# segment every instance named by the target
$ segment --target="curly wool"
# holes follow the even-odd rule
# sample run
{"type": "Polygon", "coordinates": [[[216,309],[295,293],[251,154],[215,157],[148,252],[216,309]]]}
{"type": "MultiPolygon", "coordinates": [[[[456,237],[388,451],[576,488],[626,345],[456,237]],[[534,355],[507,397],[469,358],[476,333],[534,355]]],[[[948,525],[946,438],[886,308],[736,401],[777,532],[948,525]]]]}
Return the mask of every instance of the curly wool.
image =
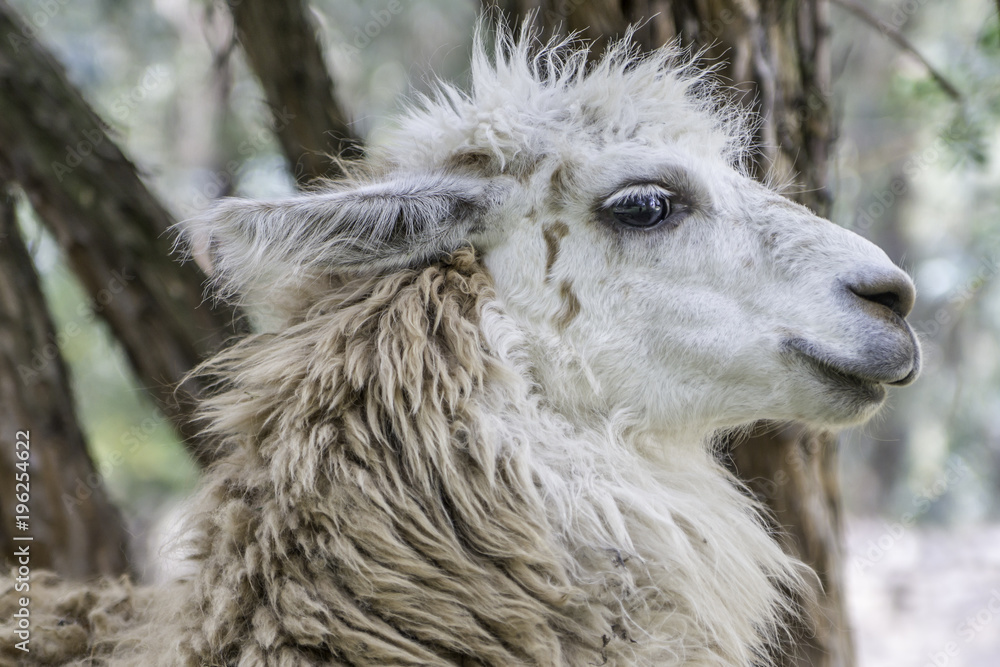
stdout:
{"type": "MultiPolygon", "coordinates": [[[[490,280],[469,249],[428,268],[345,282],[282,333],[255,335],[216,358],[202,370],[216,377],[220,392],[204,406],[208,429],[225,453],[206,475],[191,534],[197,575],[157,594],[157,603],[133,630],[92,625],[86,645],[117,649],[92,664],[129,665],[628,665],[761,665],[785,601],[779,586],[795,586],[794,569],[767,534],[753,509],[709,456],[650,474],[615,434],[580,433],[545,408],[510,356],[516,344],[491,293],[490,280]],[[488,321],[495,341],[482,334],[488,321]]],[[[81,642],[61,645],[67,658],[80,655],[81,642]]]]}
{"type": "Polygon", "coordinates": [[[101,656],[106,657],[114,650],[118,636],[140,623],[145,611],[154,600],[154,590],[137,588],[125,577],[115,580],[105,579],[89,584],[64,581],[53,573],[39,572],[32,574],[29,591],[13,588],[17,574],[13,572],[0,593],[0,635],[6,639],[0,646],[0,664],[21,667],[37,666],[88,667],[101,656]],[[17,648],[14,631],[19,627],[14,614],[20,610],[19,600],[28,596],[31,634],[27,653],[17,648]]]}
{"type": "Polygon", "coordinates": [[[596,636],[576,607],[583,602],[551,547],[552,535],[526,466],[511,452],[500,452],[482,433],[475,396],[498,370],[482,350],[477,325],[481,301],[489,295],[485,273],[474,271],[471,253],[463,253],[454,264],[351,283],[314,306],[307,320],[280,333],[253,338],[210,364],[232,385],[206,405],[210,428],[232,452],[217,468],[206,493],[218,510],[201,520],[197,549],[204,559],[196,588],[211,612],[190,642],[193,661],[216,655],[221,664],[299,658],[287,664],[310,664],[330,660],[351,664],[448,664],[448,659],[467,654],[489,665],[564,662],[557,635],[596,636]]]}

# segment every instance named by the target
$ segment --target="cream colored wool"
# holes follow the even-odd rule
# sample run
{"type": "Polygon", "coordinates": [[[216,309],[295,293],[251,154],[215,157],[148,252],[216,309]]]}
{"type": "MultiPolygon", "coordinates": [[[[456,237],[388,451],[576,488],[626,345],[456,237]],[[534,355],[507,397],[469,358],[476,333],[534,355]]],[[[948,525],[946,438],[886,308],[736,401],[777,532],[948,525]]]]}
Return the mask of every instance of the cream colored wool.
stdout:
{"type": "Polygon", "coordinates": [[[868,417],[881,403],[878,393],[835,386],[788,351],[792,332],[825,352],[828,366],[850,351],[854,366],[892,382],[917,373],[916,344],[886,308],[829,296],[836,271],[873,268],[902,281],[878,249],[750,181],[739,167],[748,132],[738,115],[713,101],[708,85],[669,48],[642,59],[620,44],[591,70],[583,50],[568,44],[532,49],[527,33],[518,44],[501,34],[493,61],[477,46],[471,96],[446,87],[403,119],[395,137],[349,179],[276,203],[229,200],[186,227],[186,235],[211,247],[218,291],[266,313],[271,331],[250,336],[198,370],[216,383],[202,410],[204,429],[220,450],[193,505],[188,529],[196,574],[142,595],[150,604],[124,603],[120,624],[80,622],[83,635],[49,648],[100,665],[245,667],[326,665],[767,666],[804,593],[803,566],[781,553],[757,505],[711,454],[712,434],[764,417],[840,424],[868,417]],[[601,212],[634,188],[674,195],[686,218],[658,233],[619,229],[601,212]]]}
{"type": "Polygon", "coordinates": [[[481,332],[484,318],[499,318],[489,279],[470,250],[460,250],[448,261],[420,270],[349,282],[316,304],[304,320],[279,333],[254,336],[220,356],[206,370],[217,374],[226,387],[204,410],[225,454],[207,475],[195,519],[197,576],[180,588],[163,591],[166,609],[150,609],[151,624],[113,640],[121,643],[115,665],[424,665],[749,664],[771,631],[779,595],[773,583],[792,580],[789,564],[760,525],[751,507],[707,454],[698,468],[643,476],[637,454],[627,480],[609,468],[626,451],[601,451],[624,443],[578,440],[569,424],[540,410],[528,384],[490,351],[481,332]],[[591,468],[569,476],[561,468],[583,452],[591,468]],[[561,443],[545,458],[531,451],[547,441],[561,443]],[[664,484],[659,497],[649,497],[642,484],[664,484]],[[650,544],[636,543],[636,531],[649,531],[650,544]],[[760,550],[762,562],[746,559],[747,549],[760,550]]]}
{"type": "Polygon", "coordinates": [[[106,579],[89,585],[64,581],[52,573],[37,572],[32,574],[29,591],[14,590],[15,573],[0,584],[0,657],[0,665],[78,667],[90,666],[92,657],[107,654],[113,649],[117,636],[135,625],[154,597],[151,589],[137,589],[124,577],[118,580],[106,579]],[[14,632],[18,625],[14,614],[20,611],[19,599],[26,596],[30,599],[29,607],[31,635],[27,654],[15,647],[22,638],[15,638],[14,632]]]}

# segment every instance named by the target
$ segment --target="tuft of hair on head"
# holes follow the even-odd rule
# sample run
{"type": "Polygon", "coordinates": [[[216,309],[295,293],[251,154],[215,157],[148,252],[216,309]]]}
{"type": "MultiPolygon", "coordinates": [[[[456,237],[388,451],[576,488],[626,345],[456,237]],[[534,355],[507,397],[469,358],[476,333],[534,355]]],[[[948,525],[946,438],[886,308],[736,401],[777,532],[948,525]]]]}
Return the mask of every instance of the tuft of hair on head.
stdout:
{"type": "Polygon", "coordinates": [[[636,27],[630,27],[620,39],[610,42],[600,56],[592,59],[591,45],[576,33],[544,40],[528,18],[516,33],[503,21],[484,15],[476,25],[471,62],[471,88],[467,91],[439,81],[428,95],[416,95],[394,129],[387,132],[385,148],[378,151],[396,163],[412,168],[428,164],[444,164],[450,155],[463,152],[490,155],[502,173],[516,173],[519,169],[573,146],[591,144],[596,147],[630,139],[638,127],[671,138],[687,137],[696,140],[702,151],[716,152],[725,160],[745,173],[750,160],[756,117],[736,100],[736,91],[722,86],[716,75],[719,64],[707,62],[704,51],[693,51],[674,41],[644,54],[634,39],[636,27]]]}

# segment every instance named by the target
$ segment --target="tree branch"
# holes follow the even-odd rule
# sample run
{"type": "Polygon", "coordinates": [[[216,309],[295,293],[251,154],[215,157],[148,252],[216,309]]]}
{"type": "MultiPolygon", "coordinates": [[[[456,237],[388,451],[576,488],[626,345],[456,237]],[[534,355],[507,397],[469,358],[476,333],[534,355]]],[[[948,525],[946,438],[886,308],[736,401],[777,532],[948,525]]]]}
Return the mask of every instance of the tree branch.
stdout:
{"type": "Polygon", "coordinates": [[[307,0],[291,0],[280,2],[269,0],[227,0],[235,21],[238,38],[261,84],[273,114],[275,131],[297,181],[301,184],[317,178],[337,176],[341,171],[334,158],[354,159],[361,156],[361,142],[353,133],[335,97],[333,81],[326,67],[315,26],[309,16],[307,0]]]}
{"type": "Polygon", "coordinates": [[[0,79],[0,177],[19,183],[45,225],[50,229],[92,302],[80,305],[79,315],[90,319],[92,311],[105,321],[122,345],[142,385],[171,420],[195,457],[203,464],[211,457],[200,445],[191,421],[195,398],[203,390],[197,380],[184,378],[188,371],[220,347],[236,331],[237,313],[233,308],[203,302],[203,275],[193,263],[181,265],[171,258],[172,243],[167,231],[175,221],[139,178],[136,169],[109,137],[104,124],[67,80],[60,64],[29,35],[24,23],[4,0],[0,0],[0,79]]]}
{"type": "MultiPolygon", "coordinates": [[[[108,498],[87,451],[84,436],[78,423],[66,367],[55,342],[57,338],[32,261],[18,229],[13,203],[0,182],[0,422],[3,426],[0,470],[6,491],[0,499],[0,537],[5,545],[29,544],[11,541],[14,536],[31,535],[31,565],[50,568],[70,577],[82,578],[99,574],[121,574],[128,569],[127,551],[128,541],[121,515],[108,498]],[[27,531],[15,529],[15,501],[13,484],[16,479],[26,485],[22,488],[30,492],[27,531]],[[18,457],[19,451],[31,456],[26,462],[18,457]],[[27,446],[15,447],[15,441],[25,442],[27,446]]],[[[0,559],[11,564],[12,550],[5,549],[0,559]]]]}
{"type": "Polygon", "coordinates": [[[929,74],[947,94],[955,100],[961,102],[963,97],[960,91],[919,52],[916,48],[900,31],[890,24],[882,20],[870,10],[854,0],[830,0],[830,1],[848,11],[870,25],[876,28],[905,51],[909,53],[921,62],[929,74]]]}
{"type": "MultiPolygon", "coordinates": [[[[508,19],[508,27],[516,33],[525,18],[531,14],[535,29],[540,30],[543,41],[554,35],[566,36],[570,34],[577,34],[584,39],[593,42],[590,54],[593,59],[599,56],[611,39],[622,36],[630,22],[645,17],[626,16],[621,3],[617,0],[573,0],[564,2],[547,0],[482,0],[481,5],[485,11],[497,11],[508,19]]],[[[646,31],[640,31],[639,40],[646,36],[646,31]]],[[[643,43],[643,47],[648,47],[649,43],[643,43]]]]}

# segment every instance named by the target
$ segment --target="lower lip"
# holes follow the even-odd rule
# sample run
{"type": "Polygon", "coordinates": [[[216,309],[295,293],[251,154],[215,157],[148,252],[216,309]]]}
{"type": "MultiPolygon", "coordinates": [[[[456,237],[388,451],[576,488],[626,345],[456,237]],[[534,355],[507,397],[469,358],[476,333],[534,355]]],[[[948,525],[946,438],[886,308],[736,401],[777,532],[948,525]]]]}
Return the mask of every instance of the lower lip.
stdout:
{"type": "Polygon", "coordinates": [[[800,338],[794,338],[783,341],[782,350],[806,361],[817,373],[830,380],[839,384],[861,389],[878,387],[880,395],[885,393],[884,385],[897,386],[903,386],[912,382],[919,373],[919,358],[913,362],[913,366],[906,376],[895,380],[871,378],[848,371],[811,353],[814,347],[806,341],[800,338]]]}
{"type": "Polygon", "coordinates": [[[902,379],[887,383],[891,386],[906,386],[910,384],[914,381],[916,377],[919,373],[919,368],[915,367],[907,376],[902,379]]]}
{"type": "Polygon", "coordinates": [[[855,395],[861,393],[866,394],[865,398],[873,402],[880,402],[885,398],[887,391],[882,383],[843,372],[810,356],[800,353],[800,357],[808,361],[809,365],[829,384],[833,384],[839,389],[849,391],[855,395]]]}

